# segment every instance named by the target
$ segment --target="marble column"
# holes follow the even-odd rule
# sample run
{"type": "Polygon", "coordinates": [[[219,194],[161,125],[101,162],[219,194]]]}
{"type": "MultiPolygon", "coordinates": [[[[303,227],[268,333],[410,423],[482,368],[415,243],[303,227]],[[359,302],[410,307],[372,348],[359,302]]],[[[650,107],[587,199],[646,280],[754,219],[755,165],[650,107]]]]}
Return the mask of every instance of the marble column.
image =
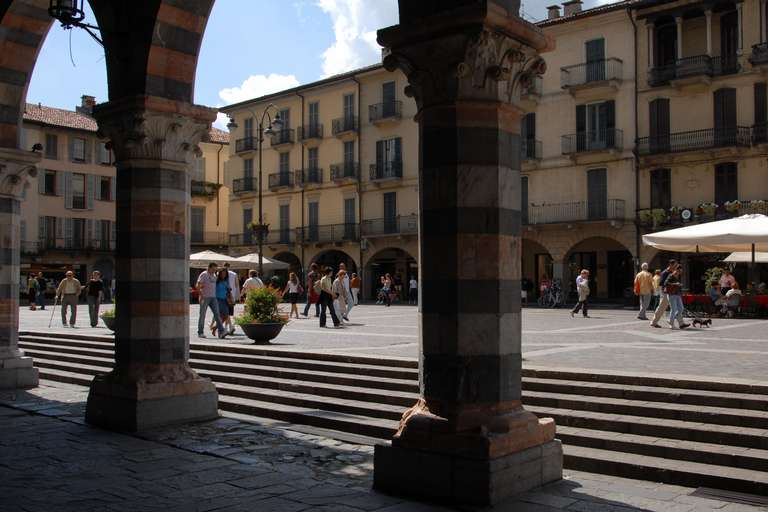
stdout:
{"type": "Polygon", "coordinates": [[[18,346],[19,318],[20,252],[21,245],[20,232],[20,208],[23,191],[28,185],[28,177],[35,177],[37,172],[36,165],[41,157],[37,154],[16,149],[0,148],[0,389],[13,389],[34,387],[38,385],[38,369],[33,367],[32,358],[25,356],[18,346]]]}
{"type": "Polygon", "coordinates": [[[711,9],[705,10],[706,26],[706,41],[707,55],[712,58],[712,51],[713,53],[712,44],[712,16],[713,14],[711,9]]]}
{"type": "Polygon", "coordinates": [[[743,47],[743,3],[737,2],[735,6],[737,11],[737,36],[738,40],[737,49],[737,53],[741,54],[743,47]]]}
{"type": "Polygon", "coordinates": [[[160,98],[140,96],[99,105],[94,110],[101,135],[110,139],[115,156],[117,173],[116,200],[117,213],[115,368],[109,374],[98,376],[92,381],[85,418],[89,423],[108,428],[136,431],[172,424],[211,419],[218,416],[216,389],[209,379],[199,377],[189,366],[189,311],[188,282],[190,181],[188,175],[188,165],[193,155],[199,151],[197,144],[207,136],[210,123],[215,117],[215,110],[160,98]]]}
{"type": "Polygon", "coordinates": [[[677,59],[679,60],[683,58],[683,21],[684,21],[682,17],[679,16],[675,18],[677,33],[677,59]]]}
{"type": "Polygon", "coordinates": [[[562,451],[552,419],[540,419],[524,409],[521,402],[521,324],[520,293],[521,229],[520,128],[521,117],[520,94],[546,67],[538,52],[550,48],[550,41],[536,28],[494,1],[480,2],[413,19],[401,16],[401,25],[378,31],[378,41],[386,47],[384,65],[389,69],[402,68],[410,84],[405,91],[417,101],[420,139],[420,261],[421,265],[420,370],[421,401],[405,413],[391,444],[376,446],[374,487],[385,492],[457,504],[487,505],[562,477],[562,451]]]}
{"type": "Polygon", "coordinates": [[[653,21],[646,21],[647,25],[648,49],[649,54],[648,57],[649,68],[655,68],[655,47],[654,49],[655,41],[655,25],[653,21]]]}

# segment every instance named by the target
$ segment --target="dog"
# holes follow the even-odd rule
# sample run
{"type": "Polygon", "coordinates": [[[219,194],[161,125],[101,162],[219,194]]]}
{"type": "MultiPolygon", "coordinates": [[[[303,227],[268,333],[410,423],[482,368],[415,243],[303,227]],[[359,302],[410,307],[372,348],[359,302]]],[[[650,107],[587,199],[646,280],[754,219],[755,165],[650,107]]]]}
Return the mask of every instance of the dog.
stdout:
{"type": "Polygon", "coordinates": [[[692,324],[694,328],[698,326],[700,328],[707,327],[707,328],[711,327],[712,321],[710,318],[697,318],[692,321],[692,324]]]}

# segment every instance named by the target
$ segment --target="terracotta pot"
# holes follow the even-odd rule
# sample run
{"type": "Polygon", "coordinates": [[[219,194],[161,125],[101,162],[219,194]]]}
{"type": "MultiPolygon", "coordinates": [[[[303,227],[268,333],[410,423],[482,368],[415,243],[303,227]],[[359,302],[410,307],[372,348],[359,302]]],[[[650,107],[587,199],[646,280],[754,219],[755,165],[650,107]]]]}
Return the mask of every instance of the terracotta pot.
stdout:
{"type": "Polygon", "coordinates": [[[247,337],[254,341],[254,344],[268,344],[270,340],[271,340],[278,336],[284,325],[283,323],[252,323],[240,325],[241,328],[247,337]]]}

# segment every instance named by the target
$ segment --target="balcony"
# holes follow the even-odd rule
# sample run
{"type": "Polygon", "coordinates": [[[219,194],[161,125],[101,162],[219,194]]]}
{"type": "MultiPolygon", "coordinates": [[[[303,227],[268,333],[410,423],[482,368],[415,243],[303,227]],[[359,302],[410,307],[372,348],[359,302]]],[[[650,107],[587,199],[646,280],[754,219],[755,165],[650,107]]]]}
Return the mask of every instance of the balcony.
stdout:
{"type": "Polygon", "coordinates": [[[323,137],[323,124],[311,124],[304,126],[300,126],[297,131],[297,135],[299,140],[303,143],[307,144],[315,142],[319,142],[323,137]]]}
{"type": "Polygon", "coordinates": [[[196,231],[192,230],[190,236],[190,243],[194,246],[226,246],[228,242],[229,238],[228,234],[220,232],[212,232],[196,231]]]}
{"type": "Polygon", "coordinates": [[[638,139],[637,148],[638,154],[642,156],[683,152],[728,147],[750,147],[753,139],[752,130],[747,127],[736,127],[725,129],[707,129],[673,133],[666,135],[650,137],[645,137],[638,139]]]}
{"type": "Polygon", "coordinates": [[[256,239],[253,235],[249,233],[239,234],[229,235],[229,246],[250,246],[256,244],[256,239]]]}
{"type": "Polygon", "coordinates": [[[299,186],[321,185],[323,182],[323,169],[315,168],[299,170],[296,171],[296,179],[299,186]]]}
{"type": "Polygon", "coordinates": [[[370,164],[370,181],[380,181],[397,179],[401,179],[403,174],[403,166],[402,162],[390,162],[383,164],[370,164]]]}
{"type": "Polygon", "coordinates": [[[274,134],[271,137],[271,147],[278,148],[295,143],[295,130],[291,129],[283,129],[281,130],[276,130],[274,134]]]}
{"type": "Polygon", "coordinates": [[[618,129],[590,131],[562,136],[562,154],[573,156],[577,154],[600,151],[615,151],[623,149],[623,131],[618,129]]]}
{"type": "MultiPolygon", "coordinates": [[[[292,245],[296,243],[297,236],[297,229],[285,228],[287,229],[278,229],[268,232],[263,243],[270,245],[292,245]]],[[[255,234],[253,237],[254,243],[258,243],[255,234]]]]}
{"type": "Polygon", "coordinates": [[[258,178],[252,177],[246,177],[248,178],[234,179],[232,189],[233,194],[239,194],[258,191],[258,178]]]}
{"type": "Polygon", "coordinates": [[[527,140],[521,140],[521,159],[524,161],[537,161],[542,159],[543,150],[542,147],[542,142],[538,140],[531,139],[527,140]]]}
{"type": "Polygon", "coordinates": [[[350,115],[335,119],[332,122],[332,132],[334,136],[343,139],[351,137],[355,135],[359,126],[359,117],[350,115]]]}
{"type": "Polygon", "coordinates": [[[573,94],[585,88],[590,88],[603,86],[607,86],[613,89],[618,89],[619,82],[623,79],[623,63],[620,59],[614,58],[609,58],[565,67],[561,68],[561,88],[569,91],[573,94]]]}
{"type": "Polygon", "coordinates": [[[402,101],[389,101],[389,102],[374,104],[369,106],[369,122],[373,124],[379,124],[387,122],[400,120],[402,115],[402,101]]]}
{"type": "Polygon", "coordinates": [[[294,175],[289,172],[280,172],[276,173],[270,174],[268,178],[269,182],[269,189],[273,191],[283,188],[290,188],[294,187],[295,183],[294,175]]]}
{"type": "Polygon", "coordinates": [[[714,57],[706,55],[698,55],[679,59],[671,65],[655,67],[649,71],[648,81],[650,86],[655,87],[671,83],[676,86],[682,86],[700,83],[709,84],[712,76],[722,76],[737,73],[740,69],[737,55],[714,57]]]}
{"type": "Polygon", "coordinates": [[[638,210],[638,224],[647,231],[662,230],[685,225],[703,223],[742,216],[749,214],[759,214],[768,215],[768,199],[766,200],[751,200],[727,202],[721,205],[713,203],[703,203],[696,206],[647,209],[638,210]]]}
{"type": "Polygon", "coordinates": [[[213,199],[216,195],[220,187],[220,184],[210,182],[193,180],[191,182],[191,197],[199,197],[207,199],[213,199]]]}
{"type": "Polygon", "coordinates": [[[237,154],[256,150],[258,146],[258,139],[252,136],[239,139],[235,140],[235,151],[237,154]]]}
{"type": "Polygon", "coordinates": [[[360,226],[356,223],[346,223],[342,224],[309,226],[298,229],[302,243],[331,243],[352,242],[359,241],[360,237],[360,226]]]}
{"type": "Polygon", "coordinates": [[[409,215],[407,216],[398,216],[391,218],[376,219],[363,221],[361,225],[361,235],[365,238],[369,238],[387,236],[414,235],[418,233],[418,215],[409,215]]]}
{"type": "Polygon", "coordinates": [[[556,204],[529,205],[527,210],[522,211],[523,223],[527,225],[536,225],[591,221],[607,221],[614,220],[621,221],[626,220],[625,201],[618,199],[610,199],[606,201],[590,202],[576,202],[556,204]]]}
{"type": "Polygon", "coordinates": [[[768,64],[768,42],[753,45],[751,53],[749,57],[749,62],[754,66],[763,66],[768,64]]]}
{"type": "Polygon", "coordinates": [[[84,195],[72,195],[72,202],[71,209],[83,210],[86,209],[86,199],[84,195]]]}
{"type": "Polygon", "coordinates": [[[359,163],[355,162],[343,162],[345,163],[333,164],[330,166],[331,174],[331,180],[335,182],[353,181],[357,181],[360,173],[360,168],[359,163]]]}
{"type": "Polygon", "coordinates": [[[42,238],[37,241],[37,251],[50,250],[72,250],[85,251],[108,252],[115,250],[115,240],[107,240],[84,237],[54,238],[42,238]]]}
{"type": "Polygon", "coordinates": [[[21,241],[20,253],[23,255],[32,255],[37,254],[38,250],[39,243],[35,241],[21,241]]]}

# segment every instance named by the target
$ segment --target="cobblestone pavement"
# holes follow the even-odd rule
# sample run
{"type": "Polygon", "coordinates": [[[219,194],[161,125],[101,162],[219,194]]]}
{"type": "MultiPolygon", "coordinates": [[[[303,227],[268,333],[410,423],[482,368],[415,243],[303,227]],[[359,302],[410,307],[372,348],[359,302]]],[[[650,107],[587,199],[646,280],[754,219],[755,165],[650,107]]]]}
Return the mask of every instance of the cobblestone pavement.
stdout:
{"type": "MultiPolygon", "coordinates": [[[[85,426],[82,415],[86,390],[82,387],[47,384],[27,392],[0,392],[0,509],[4,512],[173,511],[344,512],[378,511],[385,512],[431,512],[478,509],[445,508],[403,500],[371,491],[372,448],[227,417],[210,422],[128,436],[85,426]]],[[[634,511],[689,512],[693,511],[750,512],[767,509],[691,496],[692,489],[569,471],[563,481],[521,496],[493,509],[504,512],[629,512],[634,511]]]]}
{"type": "MultiPolygon", "coordinates": [[[[526,364],[537,366],[581,368],[591,370],[614,370],[635,373],[766,380],[765,369],[768,365],[768,320],[714,320],[712,328],[677,330],[651,328],[648,322],[637,320],[635,311],[602,309],[592,311],[592,318],[571,318],[567,310],[524,309],[523,314],[523,351],[526,364]]],[[[275,350],[301,350],[395,357],[417,358],[418,349],[418,313],[414,306],[395,306],[387,308],[381,306],[365,305],[354,308],[351,315],[352,324],[342,330],[320,329],[315,318],[294,320],[286,326],[271,348],[275,350]]],[[[31,311],[21,308],[21,329],[46,331],[51,316],[50,305],[46,311],[31,311]]],[[[108,330],[102,325],[94,330],[88,326],[87,310],[81,306],[76,333],[108,335],[108,330]]],[[[191,306],[190,338],[194,344],[199,341],[219,343],[211,339],[199,340],[196,335],[197,306],[191,306]]],[[[51,332],[74,332],[61,326],[60,319],[55,317],[51,332]]],[[[225,343],[250,343],[240,334],[225,343]]]]}

